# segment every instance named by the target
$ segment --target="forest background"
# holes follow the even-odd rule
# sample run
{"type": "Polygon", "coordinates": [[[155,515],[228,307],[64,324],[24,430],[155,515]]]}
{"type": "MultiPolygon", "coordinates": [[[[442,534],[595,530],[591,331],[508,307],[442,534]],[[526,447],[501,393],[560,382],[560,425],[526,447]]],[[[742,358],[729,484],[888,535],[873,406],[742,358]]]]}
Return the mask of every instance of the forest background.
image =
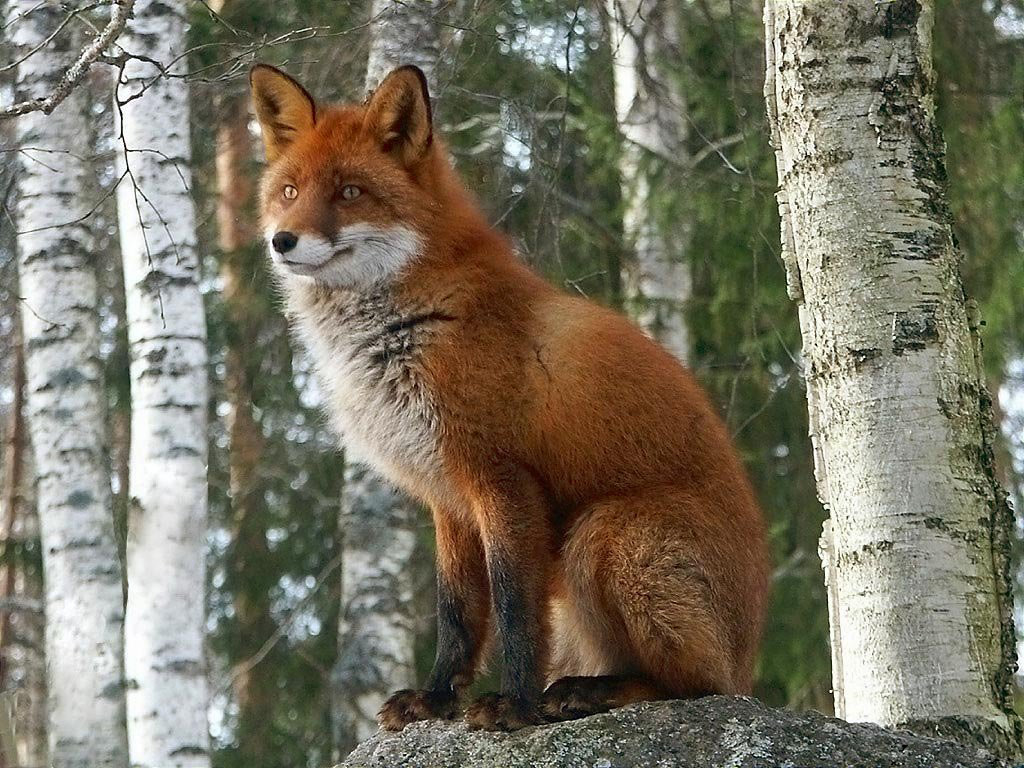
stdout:
{"type": "MultiPolygon", "coordinates": [[[[650,215],[674,236],[670,257],[688,273],[683,313],[689,363],[719,405],[747,465],[770,523],[774,563],[773,594],[755,694],[771,705],[831,710],[827,609],[817,545],[825,515],[816,497],[800,361],[800,335],[780,256],[776,169],[764,113],[764,33],[758,0],[677,0],[678,35],[657,65],[657,77],[683,100],[675,146],[668,152],[630,153],[615,116],[614,35],[602,6],[543,0],[463,0],[438,4],[432,19],[440,46],[434,81],[435,119],[459,169],[496,224],[514,239],[524,259],[565,290],[626,310],[632,246],[628,223],[631,188],[623,179],[624,161],[643,164],[650,215]]],[[[263,154],[248,113],[248,67],[254,60],[283,66],[322,100],[363,100],[373,16],[368,3],[307,0],[188,2],[188,42],[177,71],[189,86],[192,159],[185,179],[195,207],[209,358],[209,527],[207,537],[206,633],[213,763],[220,768],[254,765],[324,765],[341,751],[335,688],[360,660],[338,652],[345,638],[341,611],[343,457],[323,417],[308,360],[289,335],[269,273],[254,210],[254,193],[263,154]]],[[[967,290],[981,307],[986,372],[1002,429],[999,468],[1019,511],[1024,471],[1024,1],[938,0],[935,39],[939,118],[948,146],[949,196],[967,290]]],[[[0,397],[6,465],[3,563],[0,689],[13,692],[18,736],[35,755],[45,742],[40,549],[30,466],[12,475],[12,462],[30,463],[30,452],[10,440],[20,416],[18,313],[33,311],[19,299],[14,229],[5,215],[0,231],[0,397]]],[[[95,207],[87,213],[101,294],[100,308],[114,510],[123,542],[128,509],[130,381],[115,185],[127,183],[114,162],[118,140],[111,90],[117,67],[97,66],[87,76],[90,115],[74,153],[91,167],[95,207]]],[[[420,677],[432,659],[434,608],[429,567],[432,536],[426,514],[417,522],[418,574],[411,604],[420,677]]],[[[18,163],[42,161],[16,148],[10,121],[0,124],[2,192],[12,199],[18,163]]],[[[13,86],[13,69],[4,69],[5,99],[13,86]]]]}

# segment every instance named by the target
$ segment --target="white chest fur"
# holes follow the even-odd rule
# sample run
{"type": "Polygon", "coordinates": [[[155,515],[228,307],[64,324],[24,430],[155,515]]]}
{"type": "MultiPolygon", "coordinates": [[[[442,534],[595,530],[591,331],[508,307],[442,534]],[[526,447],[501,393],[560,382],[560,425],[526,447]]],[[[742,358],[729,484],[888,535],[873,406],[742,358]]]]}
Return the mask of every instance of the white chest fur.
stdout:
{"type": "Polygon", "coordinates": [[[305,285],[290,291],[289,306],[300,334],[312,354],[320,384],[327,394],[327,408],[351,459],[364,462],[399,486],[438,489],[443,485],[439,442],[440,422],[436,405],[422,377],[421,357],[436,329],[436,323],[422,321],[423,313],[396,307],[385,289],[356,294],[314,289],[305,285]]]}

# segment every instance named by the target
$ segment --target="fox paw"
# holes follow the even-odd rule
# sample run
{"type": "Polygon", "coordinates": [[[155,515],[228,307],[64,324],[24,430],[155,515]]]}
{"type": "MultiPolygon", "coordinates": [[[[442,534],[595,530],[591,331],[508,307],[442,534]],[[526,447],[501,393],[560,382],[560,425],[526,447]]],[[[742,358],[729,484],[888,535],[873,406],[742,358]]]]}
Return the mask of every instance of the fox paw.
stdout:
{"type": "Polygon", "coordinates": [[[519,699],[501,694],[494,693],[484,695],[476,699],[467,710],[465,717],[471,730],[503,731],[511,731],[532,725],[540,724],[542,720],[536,706],[519,699]]]}
{"type": "Polygon", "coordinates": [[[596,678],[587,678],[565,677],[550,685],[544,693],[541,702],[541,711],[546,720],[553,722],[576,719],[606,711],[615,706],[607,700],[607,693],[598,686],[585,684],[594,682],[596,678]]]}
{"type": "Polygon", "coordinates": [[[398,690],[386,701],[378,713],[377,720],[381,727],[389,731],[401,731],[408,723],[430,719],[453,719],[457,713],[457,703],[455,694],[451,691],[413,690],[398,690]]]}

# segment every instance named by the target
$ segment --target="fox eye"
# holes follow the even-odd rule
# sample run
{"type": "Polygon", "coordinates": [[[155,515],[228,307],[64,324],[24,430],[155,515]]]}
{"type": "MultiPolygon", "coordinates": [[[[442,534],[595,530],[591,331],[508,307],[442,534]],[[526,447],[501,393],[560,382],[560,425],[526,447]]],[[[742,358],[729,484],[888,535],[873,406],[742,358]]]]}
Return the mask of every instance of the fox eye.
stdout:
{"type": "Polygon", "coordinates": [[[349,184],[342,187],[341,192],[341,196],[344,200],[349,201],[353,200],[360,196],[363,191],[357,186],[349,184]]]}
{"type": "Polygon", "coordinates": [[[293,200],[298,196],[298,191],[296,187],[290,184],[283,187],[283,194],[284,198],[289,200],[293,200]]]}

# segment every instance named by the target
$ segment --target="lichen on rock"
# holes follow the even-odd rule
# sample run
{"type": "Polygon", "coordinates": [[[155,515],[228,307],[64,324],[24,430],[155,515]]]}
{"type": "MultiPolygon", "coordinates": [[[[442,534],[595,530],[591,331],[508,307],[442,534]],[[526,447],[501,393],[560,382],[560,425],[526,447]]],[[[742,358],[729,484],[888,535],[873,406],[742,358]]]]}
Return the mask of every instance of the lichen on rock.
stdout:
{"type": "Polygon", "coordinates": [[[751,698],[716,696],[696,700],[641,703],[577,721],[529,728],[509,734],[469,731],[462,722],[427,722],[412,724],[399,734],[379,733],[359,746],[338,768],[1006,768],[1010,766],[977,748],[866,724],[848,723],[813,712],[795,712],[770,708],[751,698]]]}

